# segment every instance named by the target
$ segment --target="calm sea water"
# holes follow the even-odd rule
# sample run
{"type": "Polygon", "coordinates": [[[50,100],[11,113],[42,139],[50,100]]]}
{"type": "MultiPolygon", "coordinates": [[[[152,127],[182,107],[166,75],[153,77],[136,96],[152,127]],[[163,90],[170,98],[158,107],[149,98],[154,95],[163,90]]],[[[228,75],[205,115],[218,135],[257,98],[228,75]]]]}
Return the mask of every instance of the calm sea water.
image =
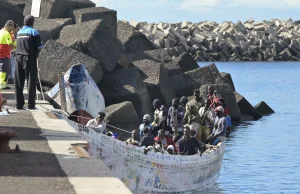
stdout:
{"type": "MultiPolygon", "coordinates": [[[[274,194],[281,193],[300,193],[300,113],[300,63],[294,62],[271,62],[267,63],[257,62],[244,62],[240,63],[218,62],[216,64],[220,72],[230,72],[235,85],[236,90],[241,94],[253,105],[263,100],[277,113],[262,118],[261,120],[247,123],[243,123],[232,132],[228,140],[222,168],[220,176],[215,187],[207,192],[208,193],[266,193],[274,194]]],[[[199,63],[201,67],[211,63],[199,63]]]]}

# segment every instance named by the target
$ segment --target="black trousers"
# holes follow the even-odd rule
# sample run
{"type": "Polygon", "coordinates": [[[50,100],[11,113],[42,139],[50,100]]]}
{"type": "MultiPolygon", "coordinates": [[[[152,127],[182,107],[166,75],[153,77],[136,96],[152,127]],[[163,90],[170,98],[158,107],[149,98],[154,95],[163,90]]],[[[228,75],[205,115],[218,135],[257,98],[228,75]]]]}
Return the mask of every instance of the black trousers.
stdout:
{"type": "Polygon", "coordinates": [[[0,70],[1,72],[5,72],[6,73],[5,82],[7,82],[8,78],[11,77],[11,63],[9,58],[1,58],[0,61],[0,70]]]}
{"type": "Polygon", "coordinates": [[[25,78],[27,80],[28,92],[28,108],[34,108],[35,106],[36,91],[37,81],[37,62],[36,57],[33,57],[25,55],[16,55],[15,77],[15,87],[16,103],[16,107],[19,109],[23,108],[23,107],[25,103],[24,99],[23,92],[25,82],[25,78]]]}

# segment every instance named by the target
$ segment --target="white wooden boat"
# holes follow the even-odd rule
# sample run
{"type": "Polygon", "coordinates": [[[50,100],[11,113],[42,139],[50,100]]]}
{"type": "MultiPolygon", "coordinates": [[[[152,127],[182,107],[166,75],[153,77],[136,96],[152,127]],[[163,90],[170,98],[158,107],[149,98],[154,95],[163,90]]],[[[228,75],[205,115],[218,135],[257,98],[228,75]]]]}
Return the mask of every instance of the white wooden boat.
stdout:
{"type": "MultiPolygon", "coordinates": [[[[96,84],[87,71],[83,64],[76,64],[71,67],[64,75],[66,97],[67,111],[69,114],[76,115],[84,117],[95,118],[98,112],[104,111],[105,107],[105,103],[104,98],[102,94],[98,88],[96,84]]],[[[48,92],[48,96],[53,99],[56,103],[60,105],[59,82],[48,92]]],[[[87,120],[86,120],[80,123],[86,124],[87,120]]]]}
{"type": "Polygon", "coordinates": [[[128,145],[124,142],[94,131],[93,129],[74,122],[68,119],[68,115],[64,112],[60,110],[55,110],[54,113],[61,119],[65,119],[89,144],[91,157],[103,160],[108,167],[117,175],[132,192],[137,194],[156,193],[197,193],[215,184],[220,172],[223,157],[225,149],[225,143],[219,143],[215,148],[201,155],[188,156],[172,155],[159,153],[149,152],[145,155],[143,149],[139,147],[128,145]]]}

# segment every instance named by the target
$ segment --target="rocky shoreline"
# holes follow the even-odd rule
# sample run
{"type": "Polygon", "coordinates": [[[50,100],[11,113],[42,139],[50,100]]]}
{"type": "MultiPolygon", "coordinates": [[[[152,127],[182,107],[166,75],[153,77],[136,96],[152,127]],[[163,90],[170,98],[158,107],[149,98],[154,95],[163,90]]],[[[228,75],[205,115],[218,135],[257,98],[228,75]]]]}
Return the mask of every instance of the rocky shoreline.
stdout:
{"type": "MultiPolygon", "coordinates": [[[[141,30],[152,24],[136,23],[131,25],[127,22],[117,20],[117,11],[102,7],[98,7],[92,2],[88,0],[54,0],[50,1],[42,1],[40,15],[36,20],[34,27],[40,32],[42,40],[45,44],[39,55],[39,65],[41,81],[45,92],[57,83],[57,75],[67,71],[73,65],[79,63],[84,64],[89,73],[100,89],[105,99],[108,124],[131,130],[133,126],[138,127],[144,114],[153,114],[152,100],[159,98],[165,106],[170,106],[171,100],[176,97],[191,96],[194,89],[199,88],[203,95],[206,95],[208,85],[212,83],[230,107],[232,120],[237,122],[245,120],[256,120],[267,114],[272,113],[272,109],[262,102],[254,108],[243,96],[236,92],[230,73],[220,72],[214,63],[200,68],[190,53],[198,54],[198,60],[227,60],[232,59],[253,60],[263,56],[267,56],[268,50],[277,54],[269,59],[286,58],[292,49],[298,48],[298,41],[293,39],[290,44],[285,36],[276,39],[273,37],[275,30],[268,29],[269,36],[262,35],[263,33],[252,34],[253,30],[249,30],[250,23],[233,25],[229,23],[225,23],[220,26],[214,23],[204,23],[199,26],[185,22],[174,28],[174,24],[165,24],[151,25],[156,29],[154,37],[161,36],[159,42],[148,37],[141,30]],[[262,44],[259,46],[249,45],[251,41],[262,44]],[[170,27],[169,31],[162,31],[158,29],[170,27]],[[184,33],[178,40],[178,31],[184,33]],[[238,53],[245,52],[241,55],[232,54],[233,51],[238,53]],[[231,34],[238,30],[238,35],[231,34]],[[212,34],[218,34],[214,39],[212,34]],[[208,33],[203,35],[203,30],[208,33]],[[191,32],[196,35],[191,37],[191,32]],[[236,45],[236,41],[242,45],[236,45]],[[187,40],[186,44],[181,42],[187,40]],[[162,40],[164,44],[160,46],[162,40]]],[[[4,25],[6,21],[12,19],[19,24],[23,24],[23,15],[30,15],[31,1],[23,0],[17,0],[22,6],[12,4],[13,0],[4,0],[0,5],[0,25],[4,25]]],[[[251,26],[258,30],[266,30],[264,22],[259,25],[252,22],[251,26]]],[[[291,22],[286,22],[282,27],[281,34],[288,34],[282,29],[290,29],[291,22]]]]}
{"type": "Polygon", "coordinates": [[[149,38],[157,48],[171,48],[177,46],[182,46],[195,57],[196,60],[203,61],[300,61],[300,28],[299,21],[274,19],[267,21],[256,22],[252,19],[243,23],[239,21],[235,23],[229,21],[221,24],[214,22],[205,21],[197,23],[193,23],[186,21],[178,23],[153,23],[130,21],[129,23],[149,38]]]}

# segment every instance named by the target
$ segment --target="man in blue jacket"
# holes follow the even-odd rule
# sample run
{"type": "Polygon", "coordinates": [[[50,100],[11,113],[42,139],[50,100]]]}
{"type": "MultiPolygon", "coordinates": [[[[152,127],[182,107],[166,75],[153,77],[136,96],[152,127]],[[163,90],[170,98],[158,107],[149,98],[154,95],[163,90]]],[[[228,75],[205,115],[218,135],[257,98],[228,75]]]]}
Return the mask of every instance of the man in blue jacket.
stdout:
{"type": "Polygon", "coordinates": [[[30,15],[24,18],[24,26],[17,34],[16,62],[17,62],[15,69],[15,83],[16,105],[16,109],[22,109],[25,103],[24,101],[23,90],[25,82],[25,77],[27,80],[29,97],[28,98],[28,109],[35,109],[36,88],[37,82],[37,59],[39,50],[42,48],[42,44],[40,36],[37,30],[33,29],[34,21],[34,17],[30,15]]]}

